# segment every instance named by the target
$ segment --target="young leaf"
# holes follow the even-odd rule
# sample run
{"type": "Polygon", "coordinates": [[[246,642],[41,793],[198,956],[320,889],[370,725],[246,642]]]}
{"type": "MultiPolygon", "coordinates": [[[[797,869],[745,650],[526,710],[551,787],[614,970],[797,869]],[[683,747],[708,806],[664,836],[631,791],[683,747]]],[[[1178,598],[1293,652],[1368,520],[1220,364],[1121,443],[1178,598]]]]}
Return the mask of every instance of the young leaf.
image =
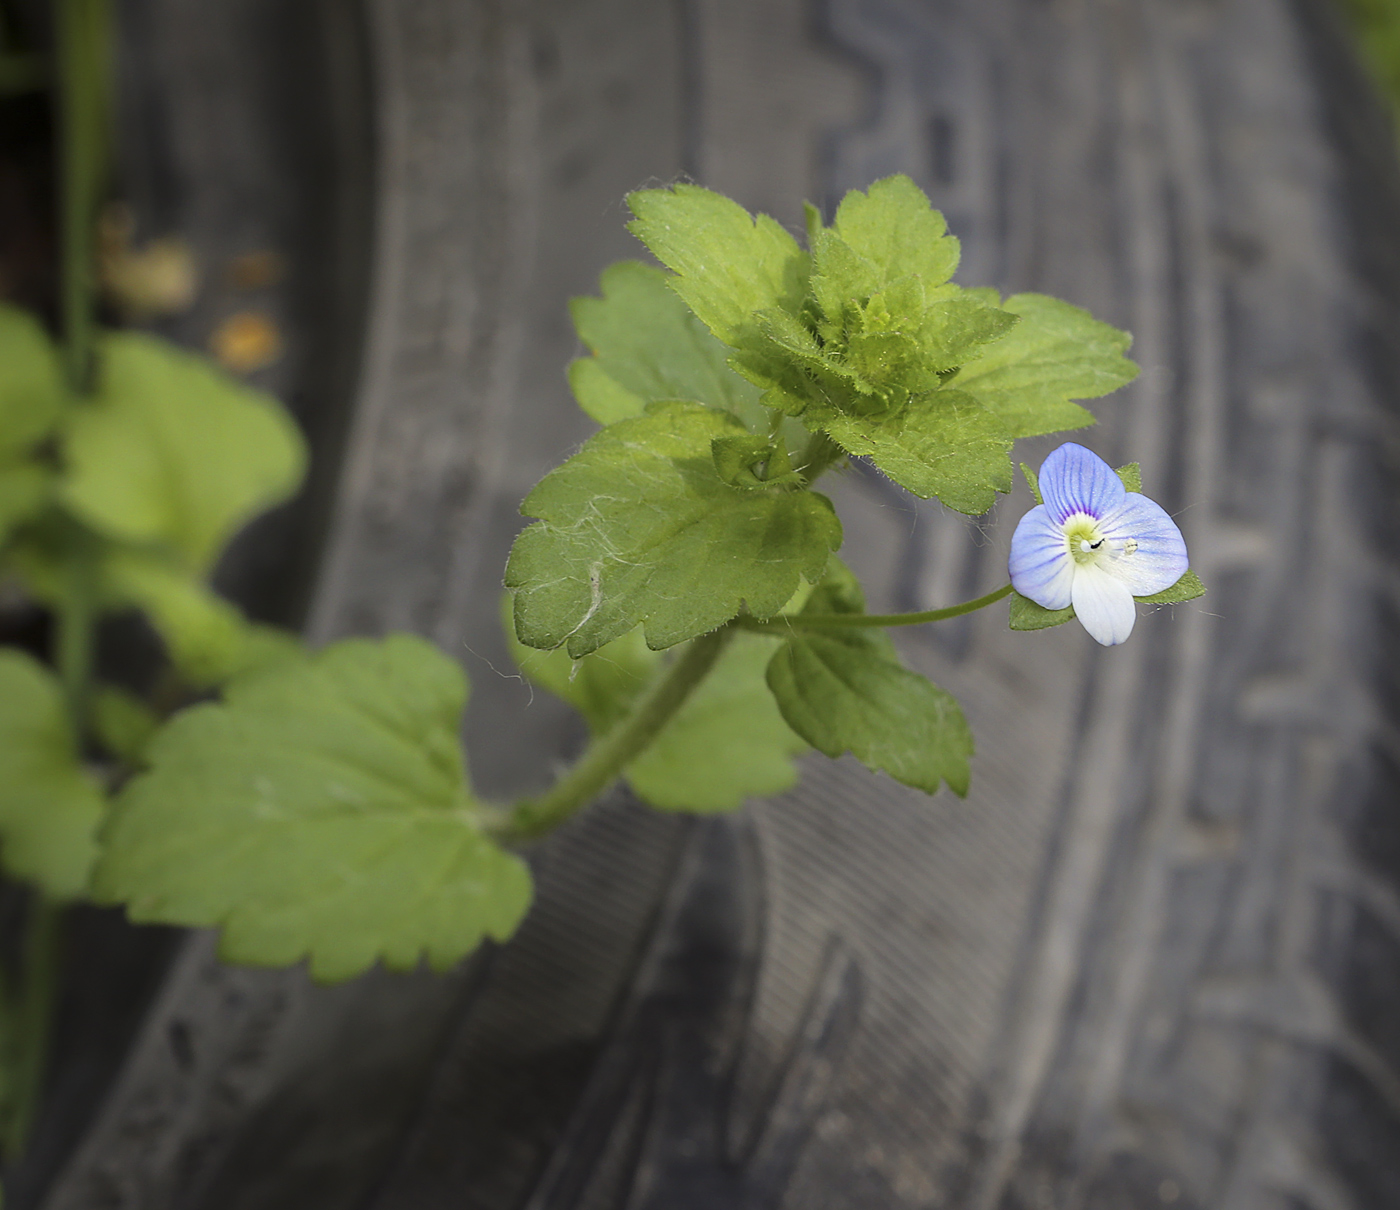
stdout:
{"type": "Polygon", "coordinates": [[[865,193],[853,190],[846,194],[837,210],[832,228],[855,253],[876,268],[881,285],[905,276],[918,276],[929,289],[948,281],[956,270],[960,256],[960,242],[948,233],[943,215],[932,208],[926,195],[905,175],[896,175],[874,182],[865,193]]]}
{"type": "MultiPolygon", "coordinates": [[[[834,758],[848,750],[870,768],[884,771],[899,781],[933,794],[942,782],[962,797],[968,791],[973,740],[957,700],[922,676],[904,668],[884,631],[851,628],[845,631],[796,631],[771,659],[766,679],[785,721],[796,733],[824,754],[834,758]]],[[[826,577],[809,598],[803,613],[862,612],[865,604],[858,580],[835,558],[826,577]]]]}
{"type": "Polygon", "coordinates": [[[1072,606],[1057,610],[1047,610],[1029,599],[1013,591],[1010,597],[1009,616],[1009,629],[1024,631],[1041,629],[1060,625],[1073,619],[1075,614],[1072,606]]]}
{"type": "Polygon", "coordinates": [[[609,424],[627,414],[640,415],[648,403],[671,400],[692,401],[731,411],[752,427],[762,426],[766,419],[755,387],[735,373],[726,363],[731,352],[707,330],[668,283],[671,275],[638,262],[626,261],[612,265],[601,275],[602,298],[575,298],[569,305],[577,332],[595,356],[575,362],[570,373],[580,405],[596,420],[609,424]],[[622,412],[624,398],[635,402],[628,413],[622,412]]]}
{"type": "Polygon", "coordinates": [[[832,416],[823,423],[828,435],[851,454],[868,456],[877,467],[897,483],[921,498],[937,497],[947,506],[968,514],[981,514],[992,506],[997,492],[1010,492],[1012,481],[1008,452],[1013,441],[1001,422],[972,396],[959,390],[945,389],[914,398],[907,406],[883,413],[832,416]]]}
{"type": "Polygon", "coordinates": [[[1175,584],[1155,594],[1134,598],[1140,602],[1146,604],[1168,604],[1179,603],[1195,599],[1205,594],[1206,588],[1195,573],[1189,570],[1175,584]]]}
{"type": "Polygon", "coordinates": [[[60,492],[65,503],[94,529],[113,538],[158,543],[178,552],[192,570],[206,571],[236,529],[258,512],[290,495],[302,478],[305,459],[304,445],[291,419],[275,400],[226,378],[201,359],[149,336],[117,332],[102,339],[96,397],[73,407],[64,440],[68,471],[60,492]]]}
{"type": "Polygon", "coordinates": [[[34,883],[54,898],[71,898],[83,893],[97,850],[95,835],[104,810],[104,795],[80,764],[61,689],[55,677],[30,657],[13,649],[0,650],[0,856],[7,874],[34,883]]]}
{"type": "Polygon", "coordinates": [[[230,684],[224,703],[195,706],[168,722],[146,751],[150,769],[127,784],[117,801],[93,884],[100,901],[125,903],[133,921],[223,927],[221,954],[230,961],[280,966],[308,956],[313,977],[327,981],[351,977],[381,958],[390,969],[411,970],[424,954],[433,969],[447,969],[489,936],[501,940],[513,933],[531,897],[528,870],[481,833],[457,738],[467,689],[460,668],[420,639],[399,635],[378,642],[351,640],[330,646],[308,662],[255,672],[230,684]]]}
{"type": "Polygon", "coordinates": [[[735,348],[744,344],[753,313],[775,307],[796,314],[806,292],[808,260],[793,238],[774,219],[762,214],[755,219],[733,200],[695,185],[679,184],[670,189],[646,190],[630,193],[627,203],[636,217],[627,227],[661,262],[677,274],[670,284],[718,339],[735,348]]]}
{"type": "Polygon", "coordinates": [[[760,619],[778,613],[795,591],[800,577],[817,580],[841,538],[840,524],[827,498],[808,491],[751,491],[725,484],[714,467],[712,441],[747,432],[735,417],[690,403],[654,404],[645,416],[619,422],[592,436],[581,451],[543,479],[522,504],[521,513],[541,519],[518,536],[506,570],[506,586],[515,589],[516,634],[529,646],[551,648],[567,643],[570,655],[581,658],[644,622],[648,644],[658,650],[710,631],[737,615],[742,603],[760,619]]]}
{"type": "Polygon", "coordinates": [[[961,368],[955,381],[1001,419],[1016,439],[1084,427],[1095,422],[1092,414],[1071,400],[1103,396],[1133,380],[1139,368],[1123,355],[1131,343],[1131,336],[1094,319],[1087,311],[1041,294],[1018,294],[1001,303],[1003,309],[1020,316],[1020,323],[961,368]]]}

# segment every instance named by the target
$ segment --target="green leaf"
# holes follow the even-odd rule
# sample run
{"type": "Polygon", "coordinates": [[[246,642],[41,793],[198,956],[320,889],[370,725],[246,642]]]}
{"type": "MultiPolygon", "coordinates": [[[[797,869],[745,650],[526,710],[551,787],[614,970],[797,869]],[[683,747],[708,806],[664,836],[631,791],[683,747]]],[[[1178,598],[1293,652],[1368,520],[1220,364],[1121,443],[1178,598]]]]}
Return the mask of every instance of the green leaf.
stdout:
{"type": "Polygon", "coordinates": [[[972,736],[957,701],[943,689],[901,665],[887,636],[879,632],[854,628],[849,632],[800,634],[786,640],[768,667],[767,682],[788,725],[812,746],[833,758],[848,750],[871,769],[883,770],[899,781],[933,794],[944,781],[958,795],[966,795],[970,779],[969,760],[973,751],[972,736]]]}
{"type": "MultiPolygon", "coordinates": [[[[972,735],[956,699],[924,677],[903,667],[889,638],[883,631],[854,627],[847,631],[797,632],[785,641],[768,666],[766,679],[786,723],[813,747],[833,758],[848,750],[870,768],[885,771],[897,780],[933,794],[942,782],[960,796],[965,796],[970,782],[969,761],[973,753],[972,735]]],[[[802,610],[815,614],[864,612],[864,597],[858,581],[845,565],[833,558],[828,572],[802,610]]]]}
{"type": "Polygon", "coordinates": [[[161,553],[115,545],[101,563],[101,590],[108,607],[134,606],[144,611],[165,643],[171,659],[184,678],[195,686],[214,686],[255,667],[301,659],[305,651],[295,636],[271,627],[250,623],[235,605],[216,594],[201,578],[193,575],[161,553]]]}
{"type": "Polygon", "coordinates": [[[94,694],[92,701],[92,724],[97,737],[108,752],[132,766],[140,764],[146,746],[160,726],[160,719],[142,700],[124,689],[113,685],[101,685],[94,694]]]}
{"type": "Polygon", "coordinates": [[[1103,396],[1133,380],[1139,369],[1124,356],[1132,337],[1095,319],[1085,310],[1040,294],[1018,294],[1004,301],[1002,308],[1021,317],[1021,322],[958,371],[956,386],[971,393],[1003,420],[1014,437],[1019,438],[1085,427],[1095,422],[1091,413],[1071,401],[1103,396]]]}
{"type": "MultiPolygon", "coordinates": [[[[711,672],[649,746],[625,771],[625,777],[638,796],[659,809],[712,812],[736,809],[748,798],[777,794],[795,784],[797,774],[790,760],[808,746],[784,723],[765,681],[765,669],[780,639],[743,633],[735,635],[711,672]]],[[[666,657],[646,647],[640,628],[574,662],[562,647],[546,653],[520,644],[507,617],[505,623],[508,644],[520,670],[532,681],[579,709],[594,736],[604,735],[626,715],[639,694],[662,667],[666,657]]]]}
{"type": "Polygon", "coordinates": [[[716,438],[746,434],[742,424],[731,415],[691,404],[654,404],[645,416],[619,422],[594,435],[575,456],[544,478],[521,505],[521,513],[541,519],[518,536],[506,570],[506,586],[515,589],[516,634],[529,646],[551,649],[567,642],[570,655],[580,658],[644,623],[648,645],[660,649],[713,630],[735,616],[743,604],[755,617],[770,617],[783,608],[802,578],[819,579],[830,551],[840,546],[841,526],[827,498],[808,491],[751,491],[725,484],[715,469],[711,445],[716,438]]]}
{"type": "Polygon", "coordinates": [[[1067,622],[1076,616],[1072,606],[1057,610],[1047,610],[1020,594],[1013,591],[1010,597],[1009,620],[1010,629],[1024,631],[1041,629],[1056,626],[1067,622]]]}
{"type": "Polygon", "coordinates": [[[467,685],[459,667],[420,639],[399,635],[380,641],[352,640],[332,645],[307,662],[252,673],[230,684],[224,703],[195,706],[168,722],[147,750],[150,770],[129,782],[117,800],[93,884],[102,902],[125,902],[133,921],[223,927],[221,954],[229,961],[280,966],[308,956],[313,976],[326,981],[351,977],[381,958],[390,969],[411,970],[424,954],[433,969],[444,970],[474,949],[485,935],[502,941],[515,930],[530,900],[528,869],[483,835],[467,784],[458,736],[467,685]]]}
{"type": "Polygon", "coordinates": [[[1119,478],[1127,492],[1142,493],[1142,481],[1140,464],[1133,462],[1116,469],[1115,473],[1119,478]]]}
{"type": "Polygon", "coordinates": [[[1019,466],[1029,489],[1037,505],[1042,504],[1043,500],[1038,484],[1038,477],[1035,471],[1031,469],[1027,463],[1021,462],[1019,466]]]}
{"type": "Polygon", "coordinates": [[[574,362],[569,374],[582,408],[599,423],[611,423],[628,415],[640,415],[648,403],[672,400],[692,401],[731,411],[755,429],[766,422],[757,389],[728,367],[729,349],[710,333],[669,284],[670,274],[638,262],[624,261],[605,269],[601,279],[603,298],[575,298],[569,306],[578,334],[595,356],[574,362]]]}
{"type": "Polygon", "coordinates": [[[0,464],[12,463],[26,454],[52,431],[62,411],[65,396],[57,350],[39,322],[28,312],[0,302],[0,366],[5,367],[0,382],[0,464]]]}
{"type": "Polygon", "coordinates": [[[1012,479],[1008,452],[1013,441],[1000,420],[982,407],[976,398],[964,392],[946,389],[914,398],[906,407],[885,413],[833,416],[824,422],[826,433],[850,454],[866,456],[890,478],[921,498],[936,497],[953,509],[973,515],[987,511],[995,501],[995,493],[1011,491],[1012,479]]]}
{"type": "Polygon", "coordinates": [[[1142,604],[1168,604],[1179,603],[1195,599],[1205,594],[1206,588],[1195,573],[1188,570],[1175,584],[1155,594],[1134,598],[1142,604]]]}
{"type": "Polygon", "coordinates": [[[694,185],[678,184],[670,189],[637,191],[628,196],[628,204],[635,216],[628,229],[665,265],[677,274],[670,284],[715,336],[728,345],[739,347],[745,343],[753,313],[775,307],[796,314],[807,289],[808,258],[792,237],[774,219],[762,214],[755,219],[733,200],[694,185]]]}
{"type": "Polygon", "coordinates": [[[60,492],[65,503],[94,529],[113,538],[164,545],[178,552],[191,569],[206,571],[235,530],[257,513],[290,495],[302,478],[305,459],[304,445],[290,417],[275,400],[224,377],[205,361],[154,338],[134,333],[113,333],[103,338],[99,351],[99,377],[95,397],[72,408],[65,439],[68,473],[60,492]]]}
{"type": "Polygon", "coordinates": [[[932,208],[926,195],[905,175],[896,175],[874,182],[865,193],[852,190],[842,199],[832,227],[853,252],[875,267],[881,286],[904,276],[919,277],[927,288],[947,282],[956,270],[960,256],[960,242],[948,233],[943,215],[932,208]]]}
{"type": "Polygon", "coordinates": [[[581,409],[601,426],[644,413],[646,400],[628,390],[608,374],[596,357],[575,359],[568,367],[568,380],[572,391],[581,409]]]}
{"type": "Polygon", "coordinates": [[[95,781],[82,769],[58,679],[27,655],[9,649],[0,651],[0,857],[10,876],[35,883],[53,898],[73,898],[83,893],[97,852],[96,832],[104,811],[104,796],[95,781]]]}
{"type": "Polygon", "coordinates": [[[30,519],[37,515],[50,498],[55,478],[51,469],[36,463],[19,462],[8,466],[0,466],[0,540],[19,523],[30,519]]]}

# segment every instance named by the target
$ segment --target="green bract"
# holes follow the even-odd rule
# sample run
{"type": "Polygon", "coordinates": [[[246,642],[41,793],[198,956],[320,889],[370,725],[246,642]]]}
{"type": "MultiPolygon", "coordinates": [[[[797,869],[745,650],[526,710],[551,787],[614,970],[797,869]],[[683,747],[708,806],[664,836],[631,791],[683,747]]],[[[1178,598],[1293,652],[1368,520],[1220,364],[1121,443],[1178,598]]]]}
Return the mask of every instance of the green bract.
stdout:
{"type": "Polygon", "coordinates": [[[822,576],[829,553],[841,544],[841,526],[828,499],[815,493],[775,487],[755,492],[723,481],[716,468],[711,444],[718,438],[746,435],[745,427],[732,415],[693,404],[653,404],[645,415],[611,424],[586,442],[581,451],[543,479],[520,507],[523,514],[541,519],[518,536],[506,570],[506,586],[515,589],[515,623],[518,636],[528,647],[553,648],[563,644],[578,659],[643,624],[648,645],[659,650],[712,630],[736,616],[743,605],[757,618],[774,616],[795,593],[801,576],[813,582],[822,576]]]}
{"type": "Polygon", "coordinates": [[[35,883],[50,896],[69,899],[84,892],[97,851],[96,831],[104,810],[104,795],[95,780],[81,767],[61,688],[53,675],[22,652],[0,650],[0,857],[10,876],[35,883]]]}
{"type": "Polygon", "coordinates": [[[133,778],[117,799],[93,884],[98,899],[126,903],[132,920],[223,927],[222,954],[232,961],[283,965],[307,956],[317,979],[344,979],[381,958],[391,969],[411,969],[423,955],[436,970],[446,968],[476,947],[484,935],[503,940],[515,929],[531,897],[528,870],[483,834],[465,774],[458,738],[467,685],[459,667],[420,639],[400,635],[378,642],[351,640],[330,647],[309,661],[253,673],[231,682],[224,702],[193,707],[167,725],[145,751],[150,770],[133,778]]]}

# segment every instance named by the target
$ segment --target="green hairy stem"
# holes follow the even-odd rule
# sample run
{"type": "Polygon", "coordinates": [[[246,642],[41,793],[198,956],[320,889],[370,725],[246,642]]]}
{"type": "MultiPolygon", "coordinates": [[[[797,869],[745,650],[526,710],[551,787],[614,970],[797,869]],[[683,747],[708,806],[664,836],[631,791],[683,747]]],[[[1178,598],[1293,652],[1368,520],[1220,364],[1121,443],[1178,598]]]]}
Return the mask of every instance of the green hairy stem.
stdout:
{"type": "Polygon", "coordinates": [[[623,721],[591,744],[576,764],[544,795],[515,805],[496,829],[499,840],[517,843],[536,839],[550,831],[584,807],[620,776],[625,766],[649,745],[710,671],[735,632],[728,626],[692,640],[676,661],[641,695],[623,721]]]}
{"type": "Polygon", "coordinates": [[[929,623],[958,617],[977,611],[1009,596],[1013,588],[1009,583],[983,596],[949,607],[925,611],[882,615],[848,613],[802,614],[763,621],[750,618],[740,619],[739,624],[745,629],[761,633],[782,634],[805,628],[893,627],[929,623]]]}

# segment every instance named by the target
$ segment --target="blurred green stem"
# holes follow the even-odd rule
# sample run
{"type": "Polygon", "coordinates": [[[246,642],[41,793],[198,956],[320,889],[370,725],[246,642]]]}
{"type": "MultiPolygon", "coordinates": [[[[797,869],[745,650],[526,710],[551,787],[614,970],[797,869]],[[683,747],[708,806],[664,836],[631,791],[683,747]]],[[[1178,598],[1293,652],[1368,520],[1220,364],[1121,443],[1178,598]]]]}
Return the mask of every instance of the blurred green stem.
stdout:
{"type": "MultiPolygon", "coordinates": [[[[96,339],[97,213],[107,173],[110,24],[108,0],[55,0],[56,63],[55,72],[59,135],[60,319],[64,373],[71,391],[80,397],[93,390],[96,339]]],[[[49,1044],[62,942],[62,906],[36,890],[30,894],[23,950],[3,1014],[8,1030],[8,1068],[0,1142],[8,1166],[21,1156],[39,1103],[49,1059],[49,1044]]],[[[79,759],[85,748],[97,609],[97,554],[90,535],[76,523],[67,555],[66,580],[56,618],[54,659],[63,685],[79,759]]]]}
{"type": "Polygon", "coordinates": [[[60,125],[60,166],[61,312],[65,370],[71,389],[84,394],[91,388],[95,339],[96,253],[97,210],[105,183],[107,165],[110,28],[108,0],[56,0],[58,106],[60,125]]]}

